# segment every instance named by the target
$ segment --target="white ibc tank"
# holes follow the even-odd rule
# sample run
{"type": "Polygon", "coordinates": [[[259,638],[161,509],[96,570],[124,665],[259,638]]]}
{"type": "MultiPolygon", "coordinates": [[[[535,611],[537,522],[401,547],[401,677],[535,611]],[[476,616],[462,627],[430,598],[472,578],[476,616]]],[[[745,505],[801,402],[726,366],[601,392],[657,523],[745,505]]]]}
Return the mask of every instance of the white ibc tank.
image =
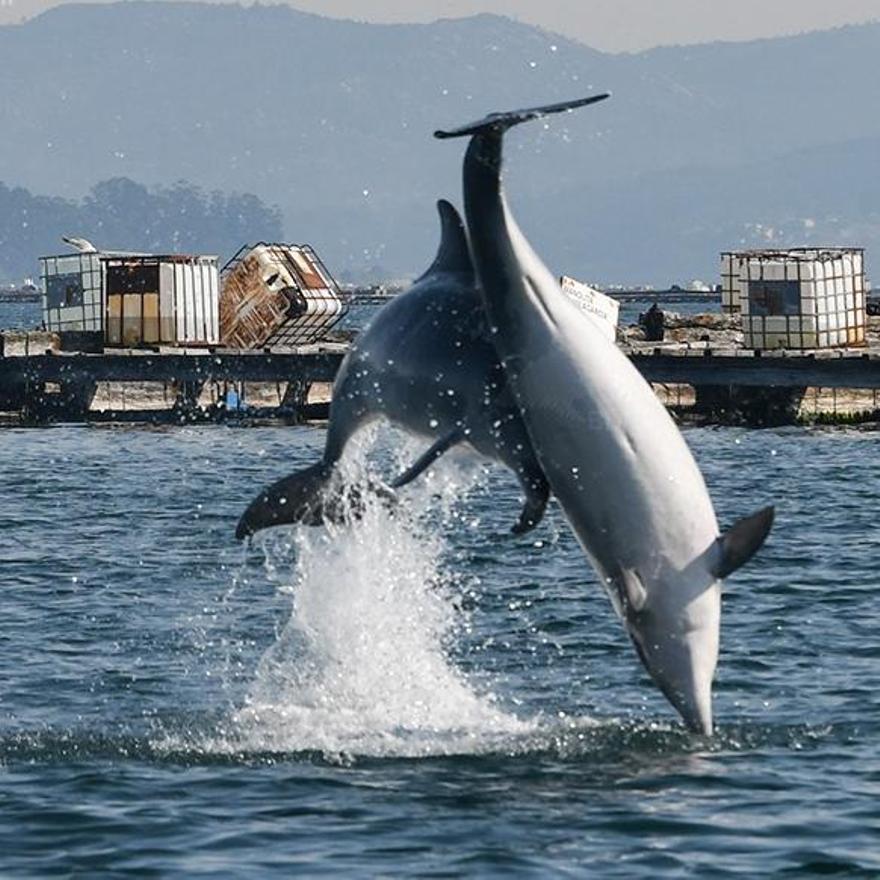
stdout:
{"type": "Polygon", "coordinates": [[[801,249],[741,252],[730,256],[738,260],[739,303],[746,347],[757,349],[791,348],[806,349],[864,345],[866,325],[866,294],[863,251],[859,249],[801,249]]]}

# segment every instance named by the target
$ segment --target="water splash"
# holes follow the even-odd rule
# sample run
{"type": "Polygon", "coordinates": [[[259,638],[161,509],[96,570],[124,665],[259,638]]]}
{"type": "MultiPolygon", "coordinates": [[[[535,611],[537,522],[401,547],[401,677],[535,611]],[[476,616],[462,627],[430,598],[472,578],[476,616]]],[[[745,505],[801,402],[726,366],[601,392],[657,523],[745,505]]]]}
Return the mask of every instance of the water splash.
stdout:
{"type": "MultiPolygon", "coordinates": [[[[265,721],[251,718],[231,724],[226,716],[182,714],[155,720],[144,731],[141,724],[7,732],[0,734],[0,770],[24,764],[131,760],[196,766],[270,764],[291,762],[346,763],[355,758],[500,758],[513,761],[538,758],[561,763],[616,766],[625,773],[631,764],[648,765],[656,758],[663,759],[773,751],[792,754],[872,744],[878,733],[877,724],[774,724],[746,721],[720,727],[712,738],[693,735],[679,725],[662,722],[639,722],[572,717],[562,724],[547,717],[531,726],[524,723],[454,730],[400,732],[386,739],[374,732],[374,742],[361,733],[344,748],[318,747],[316,737],[267,732],[265,721]]],[[[342,740],[338,733],[334,738],[336,745],[342,740]]],[[[315,720],[306,712],[304,720],[315,720]]]]}
{"type": "MultiPolygon", "coordinates": [[[[533,730],[534,724],[507,713],[490,689],[479,685],[455,666],[449,651],[469,623],[455,575],[444,567],[445,545],[440,524],[456,516],[456,503],[476,479],[475,470],[457,462],[444,462],[409,488],[394,511],[378,500],[368,500],[362,516],[348,525],[298,529],[265,545],[267,574],[292,596],[292,615],[275,644],[264,654],[244,705],[235,715],[242,746],[258,751],[289,751],[319,750],[326,753],[409,756],[485,751],[501,740],[533,730]]],[[[351,459],[344,464],[346,480],[362,479],[361,465],[351,459]]]]}

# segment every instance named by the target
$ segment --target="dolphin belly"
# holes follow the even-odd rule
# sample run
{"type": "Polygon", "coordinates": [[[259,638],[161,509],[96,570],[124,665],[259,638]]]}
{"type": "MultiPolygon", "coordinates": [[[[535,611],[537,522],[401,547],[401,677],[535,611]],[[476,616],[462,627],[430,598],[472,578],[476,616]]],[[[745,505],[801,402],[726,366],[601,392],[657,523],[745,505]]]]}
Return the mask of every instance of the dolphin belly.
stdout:
{"type": "Polygon", "coordinates": [[[694,559],[706,551],[718,537],[718,525],[703,477],[676,425],[650,387],[615,345],[607,341],[575,307],[561,297],[553,306],[557,324],[544,326],[545,338],[534,336],[522,355],[510,360],[510,381],[542,469],[567,513],[581,544],[604,569],[656,567],[664,560],[694,559]]]}
{"type": "Polygon", "coordinates": [[[463,167],[466,215],[475,267],[495,346],[544,475],[620,616],[641,660],[651,676],[692,730],[712,733],[711,687],[718,656],[720,616],[719,573],[729,571],[756,550],[767,535],[773,515],[757,515],[744,522],[729,541],[720,540],[715,514],[703,478],[681,434],[649,386],[614,344],[601,335],[591,320],[568,301],[513,219],[501,189],[502,145],[505,131],[521,122],[605,99],[608,95],[500,114],[436,136],[470,136],[463,167]]]}

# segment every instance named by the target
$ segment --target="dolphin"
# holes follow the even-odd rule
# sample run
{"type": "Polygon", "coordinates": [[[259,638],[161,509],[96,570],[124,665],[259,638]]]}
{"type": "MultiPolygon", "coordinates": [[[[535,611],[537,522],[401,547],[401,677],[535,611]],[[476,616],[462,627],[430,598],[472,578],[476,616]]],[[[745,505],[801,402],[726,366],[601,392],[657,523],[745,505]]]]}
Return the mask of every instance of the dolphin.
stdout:
{"type": "Polygon", "coordinates": [[[763,543],[774,520],[772,506],[742,520],[722,535],[701,473],[676,425],[650,387],[622,352],[568,299],[518,227],[506,203],[502,187],[502,145],[505,131],[522,122],[604,100],[609,95],[601,94],[574,101],[489,116],[454,130],[434,132],[438,138],[470,136],[462,170],[467,226],[480,291],[491,326],[493,340],[542,469],[580,543],[606,589],[646,669],[691,730],[711,735],[713,729],[711,689],[719,650],[721,580],[747,561],[763,543]]]}
{"type": "MultiPolygon", "coordinates": [[[[425,453],[391,484],[394,489],[412,481],[449,448],[464,442],[485,457],[501,462],[515,473],[525,494],[525,505],[513,531],[518,534],[535,527],[545,512],[549,490],[491,341],[482,303],[475,287],[475,276],[462,220],[449,201],[437,202],[442,234],[438,254],[428,269],[408,289],[385,305],[351,347],[335,380],[325,449],[319,463],[284,478],[261,491],[242,515],[235,533],[239,540],[266,527],[297,522],[319,525],[325,518],[342,519],[349,505],[356,509],[363,500],[359,489],[341,484],[336,467],[349,440],[365,424],[381,417],[432,443],[425,453]]],[[[387,495],[387,490],[372,484],[371,488],[387,495]]]]}

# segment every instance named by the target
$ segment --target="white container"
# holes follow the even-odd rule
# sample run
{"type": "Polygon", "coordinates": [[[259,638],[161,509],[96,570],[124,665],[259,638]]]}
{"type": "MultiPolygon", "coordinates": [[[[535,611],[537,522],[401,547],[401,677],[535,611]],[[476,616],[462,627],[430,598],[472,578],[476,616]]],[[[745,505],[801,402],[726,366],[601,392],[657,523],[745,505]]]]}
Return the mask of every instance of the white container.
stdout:
{"type": "Polygon", "coordinates": [[[101,331],[103,326],[102,271],[100,253],[76,253],[67,255],[40,257],[43,298],[43,321],[47,330],[55,332],[66,331],[101,331]]]}
{"type": "Polygon", "coordinates": [[[53,331],[103,331],[105,345],[132,347],[155,345],[211,345],[219,343],[219,276],[216,256],[118,254],[89,252],[40,258],[43,287],[43,320],[47,329],[53,331]]]}
{"type": "Polygon", "coordinates": [[[740,311],[740,259],[739,254],[732,252],[721,253],[721,279],[722,311],[729,313],[735,313],[740,311]]]}
{"type": "Polygon", "coordinates": [[[864,345],[866,327],[864,262],[862,249],[829,248],[825,249],[798,248],[786,250],[767,250],[728,252],[721,254],[722,307],[725,311],[742,313],[745,347],[750,348],[805,348],[864,345]],[[734,303],[735,290],[740,298],[734,303]]]}

